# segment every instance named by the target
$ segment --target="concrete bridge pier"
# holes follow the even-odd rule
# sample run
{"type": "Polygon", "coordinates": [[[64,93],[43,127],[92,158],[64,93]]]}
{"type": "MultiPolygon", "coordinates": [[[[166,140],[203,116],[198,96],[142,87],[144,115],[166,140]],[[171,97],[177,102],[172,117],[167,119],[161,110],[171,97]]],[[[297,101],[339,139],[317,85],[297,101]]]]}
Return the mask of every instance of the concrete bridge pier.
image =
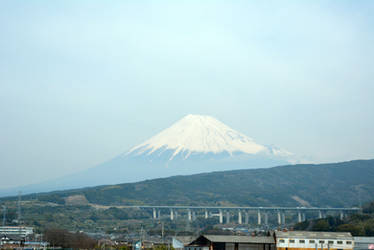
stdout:
{"type": "Polygon", "coordinates": [[[196,220],[196,212],[194,211],[192,211],[192,219],[193,221],[196,220]]]}
{"type": "Polygon", "coordinates": [[[238,210],[238,224],[242,224],[242,214],[241,210],[238,210]]]}
{"type": "Polygon", "coordinates": [[[340,211],[340,219],[343,220],[345,216],[344,212],[342,211],[340,211]]]}
{"type": "Polygon", "coordinates": [[[153,219],[157,219],[157,212],[155,208],[153,208],[153,219]]]}
{"type": "Polygon", "coordinates": [[[280,211],[277,212],[278,225],[281,225],[282,224],[282,220],[280,211]]]}
{"type": "Polygon", "coordinates": [[[222,224],[223,224],[223,213],[221,209],[219,211],[219,223],[222,224]]]}
{"type": "Polygon", "coordinates": [[[266,211],[264,214],[265,225],[268,225],[268,214],[266,211]]]}
{"type": "Polygon", "coordinates": [[[157,212],[158,215],[157,216],[158,219],[161,219],[161,211],[159,209],[157,212]]]}
{"type": "Polygon", "coordinates": [[[245,224],[249,224],[249,215],[247,210],[245,213],[245,224]]]}
{"type": "Polygon", "coordinates": [[[285,213],[283,211],[281,215],[282,215],[282,224],[285,225],[286,223],[285,217],[285,213]]]}
{"type": "Polygon", "coordinates": [[[170,209],[170,220],[174,220],[174,213],[173,209],[170,209]]]}
{"type": "Polygon", "coordinates": [[[302,221],[306,221],[306,217],[305,213],[302,213],[302,221]]]}
{"type": "Polygon", "coordinates": [[[321,219],[322,219],[322,211],[320,210],[318,210],[318,218],[321,219]]]}
{"type": "Polygon", "coordinates": [[[226,211],[226,224],[229,224],[230,222],[230,212],[228,211],[226,211]]]}
{"type": "Polygon", "coordinates": [[[209,215],[208,216],[208,212],[209,211],[205,210],[205,219],[208,219],[209,215]]]}
{"type": "Polygon", "coordinates": [[[300,211],[298,211],[298,223],[302,222],[302,215],[300,211]]]}
{"type": "Polygon", "coordinates": [[[188,220],[191,221],[192,221],[192,213],[190,209],[188,211],[188,220]]]}
{"type": "Polygon", "coordinates": [[[259,209],[258,212],[258,225],[261,225],[261,213],[259,209]]]}

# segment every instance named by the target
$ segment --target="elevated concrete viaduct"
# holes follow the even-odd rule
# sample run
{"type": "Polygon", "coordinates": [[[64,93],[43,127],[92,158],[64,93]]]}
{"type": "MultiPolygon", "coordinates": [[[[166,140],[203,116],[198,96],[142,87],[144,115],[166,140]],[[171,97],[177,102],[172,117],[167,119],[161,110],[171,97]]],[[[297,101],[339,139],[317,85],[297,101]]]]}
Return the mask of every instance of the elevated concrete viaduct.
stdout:
{"type": "Polygon", "coordinates": [[[133,208],[151,210],[153,215],[153,219],[161,219],[161,211],[169,216],[170,220],[174,220],[180,217],[180,214],[186,213],[188,221],[193,221],[198,216],[206,219],[214,217],[218,217],[219,224],[227,223],[225,224],[233,223],[240,224],[249,224],[249,213],[253,213],[257,214],[257,225],[267,225],[269,222],[269,218],[271,215],[276,216],[277,225],[286,225],[286,215],[296,215],[297,219],[297,222],[302,222],[306,220],[306,213],[309,213],[309,219],[314,218],[325,218],[327,213],[337,215],[342,219],[349,213],[358,213],[361,209],[356,207],[350,208],[303,207],[232,207],[210,206],[158,206],[136,205],[134,206],[119,206],[122,208],[133,208]],[[230,220],[235,216],[237,221],[230,220]],[[244,223],[243,222],[243,213],[244,215],[244,223]]]}

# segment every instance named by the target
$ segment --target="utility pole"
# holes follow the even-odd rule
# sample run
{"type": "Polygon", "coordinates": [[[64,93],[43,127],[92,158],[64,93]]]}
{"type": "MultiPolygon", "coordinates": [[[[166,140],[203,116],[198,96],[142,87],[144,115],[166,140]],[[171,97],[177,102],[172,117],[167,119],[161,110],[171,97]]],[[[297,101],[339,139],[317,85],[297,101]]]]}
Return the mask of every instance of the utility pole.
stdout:
{"type": "Polygon", "coordinates": [[[142,225],[141,227],[140,236],[140,240],[142,243],[145,239],[144,234],[144,230],[142,225]]]}
{"type": "Polygon", "coordinates": [[[5,226],[6,220],[6,206],[4,205],[2,206],[3,210],[3,215],[2,226],[5,226]]]}
{"type": "Polygon", "coordinates": [[[164,222],[161,222],[161,226],[162,226],[161,230],[162,238],[162,243],[164,243],[164,222]]]}
{"type": "Polygon", "coordinates": [[[20,190],[18,193],[18,219],[17,217],[18,221],[18,225],[22,224],[21,223],[21,194],[22,194],[20,190]]]}

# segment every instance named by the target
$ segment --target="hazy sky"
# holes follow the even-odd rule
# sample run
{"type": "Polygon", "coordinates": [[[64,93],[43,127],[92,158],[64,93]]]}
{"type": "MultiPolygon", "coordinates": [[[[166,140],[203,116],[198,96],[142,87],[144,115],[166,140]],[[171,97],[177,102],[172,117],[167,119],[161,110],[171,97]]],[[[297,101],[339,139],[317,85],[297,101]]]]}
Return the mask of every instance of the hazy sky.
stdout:
{"type": "Polygon", "coordinates": [[[262,144],[273,144],[316,162],[327,162],[366,158],[374,158],[374,1],[102,1],[26,1],[2,0],[0,6],[0,188],[38,182],[94,166],[115,156],[142,142],[187,114],[202,114],[211,115],[262,144]]]}

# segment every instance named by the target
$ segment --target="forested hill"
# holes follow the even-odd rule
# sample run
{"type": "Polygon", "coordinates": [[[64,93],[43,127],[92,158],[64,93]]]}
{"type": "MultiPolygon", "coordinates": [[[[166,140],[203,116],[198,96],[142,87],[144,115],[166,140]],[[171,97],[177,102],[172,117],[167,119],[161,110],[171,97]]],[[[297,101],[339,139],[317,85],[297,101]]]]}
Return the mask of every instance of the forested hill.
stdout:
{"type": "Polygon", "coordinates": [[[362,202],[374,200],[374,160],[356,160],[347,162],[327,164],[307,164],[283,166],[265,169],[243,170],[217,172],[187,176],[178,176],[166,178],[149,180],[136,183],[121,184],[47,193],[23,196],[23,200],[33,199],[62,204],[72,201],[74,197],[81,203],[86,203],[108,205],[126,205],[135,204],[158,205],[231,205],[254,206],[324,206],[337,207],[358,206],[362,202]]]}

